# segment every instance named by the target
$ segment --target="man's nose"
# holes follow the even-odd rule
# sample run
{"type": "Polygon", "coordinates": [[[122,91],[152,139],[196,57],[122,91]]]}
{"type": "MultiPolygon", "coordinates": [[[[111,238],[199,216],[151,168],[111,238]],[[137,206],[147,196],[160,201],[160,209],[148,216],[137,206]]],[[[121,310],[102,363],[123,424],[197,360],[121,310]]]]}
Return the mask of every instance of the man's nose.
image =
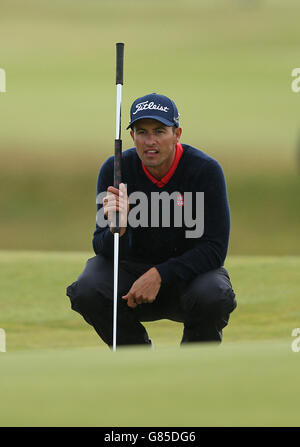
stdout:
{"type": "Polygon", "coordinates": [[[146,144],[147,146],[151,146],[155,144],[155,135],[151,133],[148,133],[146,136],[146,144]]]}

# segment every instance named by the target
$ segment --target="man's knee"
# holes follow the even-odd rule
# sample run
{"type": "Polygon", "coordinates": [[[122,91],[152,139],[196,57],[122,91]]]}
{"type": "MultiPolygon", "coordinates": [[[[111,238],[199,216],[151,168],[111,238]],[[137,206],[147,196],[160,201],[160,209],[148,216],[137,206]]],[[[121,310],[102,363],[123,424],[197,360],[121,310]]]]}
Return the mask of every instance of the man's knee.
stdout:
{"type": "Polygon", "coordinates": [[[66,294],[70,299],[72,309],[80,313],[86,313],[94,310],[95,307],[99,307],[104,300],[104,298],[100,292],[99,294],[99,289],[85,278],[81,278],[83,279],[79,279],[66,288],[66,294]]]}
{"type": "Polygon", "coordinates": [[[99,303],[107,298],[108,301],[112,294],[111,277],[113,273],[113,269],[110,262],[102,256],[98,255],[88,260],[83,271],[75,282],[68,286],[66,290],[66,295],[70,298],[72,310],[73,309],[79,312],[98,307],[99,303]]]}
{"type": "Polygon", "coordinates": [[[182,297],[182,305],[186,313],[194,316],[199,315],[225,315],[230,313],[235,309],[236,305],[235,294],[232,288],[228,274],[225,269],[222,268],[199,276],[191,283],[182,297]]]}

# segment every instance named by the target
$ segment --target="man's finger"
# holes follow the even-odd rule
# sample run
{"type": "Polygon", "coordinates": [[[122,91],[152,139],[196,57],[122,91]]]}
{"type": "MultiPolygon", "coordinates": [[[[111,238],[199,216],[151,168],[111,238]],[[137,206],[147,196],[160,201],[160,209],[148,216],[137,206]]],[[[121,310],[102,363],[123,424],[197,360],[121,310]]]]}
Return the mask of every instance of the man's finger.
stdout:
{"type": "Polygon", "coordinates": [[[127,294],[123,296],[122,295],[122,299],[127,300],[127,305],[132,308],[138,307],[137,306],[137,304],[135,300],[131,294],[129,293],[127,294]]]}
{"type": "Polygon", "coordinates": [[[137,303],[135,301],[132,297],[129,297],[127,301],[127,305],[132,308],[136,308],[137,307],[137,303]]]}
{"type": "Polygon", "coordinates": [[[142,297],[137,297],[133,300],[138,304],[142,304],[144,302],[142,297]]]}
{"type": "Polygon", "coordinates": [[[112,195],[108,195],[110,196],[106,196],[103,200],[103,203],[110,204],[119,203],[123,202],[119,199],[119,197],[112,195]]]}
{"type": "Polygon", "coordinates": [[[120,196],[123,197],[127,195],[127,189],[124,183],[120,183],[120,196]]]}
{"type": "Polygon", "coordinates": [[[107,191],[115,195],[119,196],[119,189],[116,188],[112,186],[109,186],[107,189],[107,191]]]}
{"type": "Polygon", "coordinates": [[[122,207],[121,210],[119,206],[119,205],[114,204],[112,205],[106,205],[104,208],[106,213],[107,212],[111,212],[109,211],[113,212],[118,211],[123,211],[122,207]]]}

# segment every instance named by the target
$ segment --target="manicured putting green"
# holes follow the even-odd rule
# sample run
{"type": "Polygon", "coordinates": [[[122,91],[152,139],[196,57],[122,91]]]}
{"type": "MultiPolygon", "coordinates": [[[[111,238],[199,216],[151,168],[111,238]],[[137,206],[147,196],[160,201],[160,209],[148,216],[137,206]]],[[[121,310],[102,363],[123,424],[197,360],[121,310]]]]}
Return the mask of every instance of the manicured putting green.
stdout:
{"type": "Polygon", "coordinates": [[[0,393],[1,399],[0,426],[248,426],[295,426],[299,424],[297,390],[300,353],[292,351],[292,330],[300,326],[300,317],[298,301],[298,277],[300,262],[299,257],[229,257],[226,265],[230,273],[237,296],[238,306],[231,316],[230,324],[224,331],[224,342],[220,345],[197,345],[179,348],[182,326],[165,320],[147,324],[148,331],[156,346],[154,350],[142,348],[120,349],[115,353],[111,352],[79,315],[71,311],[64,289],[81,271],[90,253],[2,252],[0,253],[1,309],[0,327],[5,329],[7,337],[7,353],[0,353],[0,393]]]}
{"type": "MultiPolygon", "coordinates": [[[[0,326],[7,331],[7,351],[33,349],[93,347],[106,348],[94,331],[79,314],[71,310],[69,300],[65,293],[66,287],[78,277],[89,257],[93,256],[92,252],[73,253],[0,251],[1,312],[0,317],[0,326]]],[[[238,306],[231,316],[229,326],[224,329],[224,342],[237,341],[283,340],[290,338],[292,329],[300,326],[299,295],[299,282],[300,258],[291,256],[282,257],[232,256],[227,258],[225,266],[229,271],[238,302],[238,306]]],[[[145,324],[149,333],[157,347],[178,346],[182,333],[182,324],[162,320],[145,324]]]]}
{"type": "Polygon", "coordinates": [[[1,426],[159,426],[295,426],[299,425],[297,396],[299,359],[300,354],[292,351],[290,342],[273,341],[267,342],[232,342],[219,346],[206,345],[183,348],[170,347],[153,350],[142,348],[120,349],[115,353],[95,348],[87,348],[26,351],[0,354],[1,426]]]}

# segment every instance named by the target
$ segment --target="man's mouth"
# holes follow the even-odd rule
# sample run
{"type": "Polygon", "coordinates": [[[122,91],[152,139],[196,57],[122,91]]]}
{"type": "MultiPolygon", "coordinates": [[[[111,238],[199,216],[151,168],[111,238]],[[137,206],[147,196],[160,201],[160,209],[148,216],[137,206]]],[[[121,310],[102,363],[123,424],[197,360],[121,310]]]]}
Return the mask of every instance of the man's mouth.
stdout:
{"type": "Polygon", "coordinates": [[[159,151],[154,149],[150,149],[152,150],[147,150],[146,149],[145,154],[155,154],[159,153],[159,151]]]}

